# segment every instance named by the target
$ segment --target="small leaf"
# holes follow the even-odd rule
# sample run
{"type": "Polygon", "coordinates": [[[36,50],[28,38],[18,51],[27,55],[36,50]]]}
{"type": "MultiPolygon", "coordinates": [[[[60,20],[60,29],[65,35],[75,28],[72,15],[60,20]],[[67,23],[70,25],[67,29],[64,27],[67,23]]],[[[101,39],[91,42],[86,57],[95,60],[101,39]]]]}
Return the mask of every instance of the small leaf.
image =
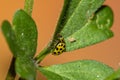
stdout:
{"type": "Polygon", "coordinates": [[[16,37],[12,28],[9,22],[7,21],[3,21],[2,26],[2,31],[5,37],[10,49],[12,52],[14,56],[18,56],[16,55],[19,54],[23,53],[22,50],[20,50],[16,43],[16,37]]]}
{"type": "Polygon", "coordinates": [[[120,80],[120,69],[116,70],[118,71],[113,72],[110,76],[105,79],[106,80],[120,80]]]}
{"type": "Polygon", "coordinates": [[[96,61],[90,60],[83,60],[79,61],[76,61],[64,64],[50,66],[48,67],[40,67],[39,70],[41,72],[49,79],[47,80],[102,80],[106,78],[106,77],[112,73],[113,73],[113,69],[106,65],[102,63],[96,61]]]}
{"type": "Polygon", "coordinates": [[[36,77],[36,68],[34,62],[31,58],[22,57],[18,57],[16,61],[15,67],[16,71],[17,74],[21,77],[27,80],[37,80],[35,79],[36,77]]]}
{"type": "Polygon", "coordinates": [[[70,36],[66,38],[65,37],[66,45],[66,51],[69,51],[81,48],[92,45],[99,42],[103,41],[112,37],[113,35],[112,31],[110,29],[111,25],[112,27],[113,19],[113,15],[112,11],[109,7],[105,6],[102,7],[98,10],[100,11],[97,11],[94,15],[93,19],[89,20],[87,24],[70,36]],[[74,42],[70,40],[72,40],[73,38],[74,42]]]}
{"type": "Polygon", "coordinates": [[[20,49],[24,51],[24,53],[18,55],[22,56],[25,55],[26,55],[30,57],[33,57],[36,51],[37,41],[37,32],[36,25],[33,19],[26,13],[22,10],[18,10],[15,14],[13,20],[13,27],[15,34],[16,38],[16,42],[20,49]]]}
{"type": "Polygon", "coordinates": [[[28,12],[28,15],[31,15],[32,13],[33,6],[34,0],[25,0],[25,2],[24,9],[27,14],[28,12]]]}

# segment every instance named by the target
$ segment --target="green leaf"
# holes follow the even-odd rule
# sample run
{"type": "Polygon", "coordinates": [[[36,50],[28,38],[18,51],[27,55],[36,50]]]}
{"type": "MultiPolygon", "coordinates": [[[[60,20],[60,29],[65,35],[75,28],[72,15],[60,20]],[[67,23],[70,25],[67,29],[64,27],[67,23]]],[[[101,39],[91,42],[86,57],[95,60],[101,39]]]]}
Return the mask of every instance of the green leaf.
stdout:
{"type": "MultiPolygon", "coordinates": [[[[70,51],[74,50],[88,46],[95,44],[99,42],[101,42],[108,39],[112,37],[113,35],[112,31],[110,29],[113,23],[113,13],[111,9],[107,6],[100,6],[103,4],[104,0],[64,0],[64,4],[62,12],[59,20],[57,26],[53,39],[52,43],[51,44],[51,49],[53,49],[56,47],[54,47],[56,42],[54,41],[57,41],[59,36],[58,37],[59,33],[64,38],[66,45],[66,51],[70,51]]],[[[52,52],[54,50],[51,50],[51,51],[52,52]]]]}
{"type": "Polygon", "coordinates": [[[21,77],[27,80],[35,80],[36,74],[36,68],[33,60],[32,59],[36,51],[37,41],[37,32],[36,25],[34,21],[27,13],[22,10],[18,10],[15,14],[13,20],[13,28],[16,38],[16,43],[19,49],[23,51],[21,54],[17,54],[18,57],[17,58],[15,66],[16,70],[16,73],[21,77]]]}
{"type": "Polygon", "coordinates": [[[11,27],[10,23],[8,21],[4,21],[2,25],[2,30],[5,37],[9,45],[9,46],[15,57],[17,57],[16,64],[15,63],[16,72],[19,76],[25,79],[30,80],[35,80],[36,74],[36,68],[34,64],[34,61],[32,59],[34,55],[36,50],[37,40],[37,31],[35,23],[31,17],[26,13],[22,10],[18,10],[15,14],[14,16],[13,23],[13,27],[11,27]]]}
{"type": "Polygon", "coordinates": [[[16,43],[16,37],[12,28],[9,22],[5,20],[4,22],[3,20],[2,27],[2,31],[5,37],[10,49],[15,57],[16,56],[18,55],[16,54],[20,54],[23,53],[22,50],[20,50],[16,43]]]}
{"type": "Polygon", "coordinates": [[[118,71],[113,72],[110,76],[105,79],[106,80],[120,80],[120,69],[116,70],[118,71]]]}
{"type": "Polygon", "coordinates": [[[65,38],[66,46],[66,51],[69,51],[81,48],[92,45],[93,44],[103,41],[112,37],[113,35],[112,31],[110,29],[111,25],[112,27],[113,19],[113,15],[112,11],[109,7],[105,6],[102,7],[98,10],[100,11],[97,11],[94,15],[93,19],[90,19],[87,24],[82,27],[82,28],[75,32],[71,35],[69,37],[65,38]]]}
{"type": "Polygon", "coordinates": [[[16,42],[19,48],[25,52],[21,54],[18,55],[21,56],[26,56],[33,57],[36,51],[37,41],[37,32],[36,25],[34,21],[27,13],[22,10],[18,10],[15,14],[13,20],[13,27],[15,34],[16,38],[16,42]]]}
{"type": "Polygon", "coordinates": [[[36,77],[36,69],[33,59],[28,57],[27,58],[25,57],[18,57],[16,61],[15,67],[16,71],[17,74],[21,77],[27,80],[37,80],[35,79],[36,77]]]}
{"type": "Polygon", "coordinates": [[[39,70],[41,72],[49,79],[47,80],[102,80],[106,78],[106,77],[112,73],[113,73],[113,69],[106,65],[102,63],[96,61],[90,60],[82,60],[80,61],[76,61],[68,63],[57,65],[55,65],[47,67],[40,67],[39,70]]]}
{"type": "Polygon", "coordinates": [[[63,8],[59,21],[57,25],[57,28],[54,36],[55,36],[59,33],[65,38],[69,36],[83,27],[88,21],[88,20],[93,13],[103,4],[104,0],[64,0],[64,4],[63,8]]]}

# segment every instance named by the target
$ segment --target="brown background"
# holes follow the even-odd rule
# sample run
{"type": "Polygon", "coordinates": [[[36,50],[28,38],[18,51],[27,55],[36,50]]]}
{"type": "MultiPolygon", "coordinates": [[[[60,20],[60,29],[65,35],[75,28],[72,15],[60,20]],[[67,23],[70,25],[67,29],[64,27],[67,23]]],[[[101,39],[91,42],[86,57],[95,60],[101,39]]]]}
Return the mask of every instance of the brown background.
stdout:
{"type": "MultiPolygon", "coordinates": [[[[115,36],[112,38],[101,43],[88,47],[70,52],[69,53],[67,52],[59,56],[48,55],[42,62],[41,65],[49,65],[63,63],[76,60],[89,59],[97,60],[103,62],[108,65],[116,69],[120,66],[119,64],[120,62],[120,24],[120,15],[120,0],[106,0],[105,4],[109,5],[112,8],[114,12],[115,17],[114,22],[112,29],[114,33],[115,36]]],[[[36,22],[39,34],[38,35],[38,43],[37,52],[35,53],[39,53],[46,45],[52,36],[53,32],[54,32],[57,21],[63,4],[63,0],[35,0],[34,5],[33,13],[33,17],[36,22]]],[[[1,22],[6,19],[10,21],[10,22],[12,21],[12,17],[14,13],[17,9],[23,8],[24,4],[24,0],[0,0],[0,24],[1,26],[1,22]]],[[[1,29],[0,32],[0,80],[4,80],[10,63],[12,55],[1,32],[1,29]]]]}

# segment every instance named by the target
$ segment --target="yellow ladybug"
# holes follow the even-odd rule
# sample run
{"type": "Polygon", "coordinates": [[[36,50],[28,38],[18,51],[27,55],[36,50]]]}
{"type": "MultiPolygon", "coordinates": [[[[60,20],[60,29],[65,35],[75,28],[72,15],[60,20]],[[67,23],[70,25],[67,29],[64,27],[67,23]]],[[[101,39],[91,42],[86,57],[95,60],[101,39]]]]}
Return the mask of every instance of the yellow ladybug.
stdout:
{"type": "Polygon", "coordinates": [[[63,36],[62,38],[61,36],[58,40],[57,44],[56,44],[52,54],[54,55],[58,55],[64,52],[65,50],[65,44],[63,36]]]}

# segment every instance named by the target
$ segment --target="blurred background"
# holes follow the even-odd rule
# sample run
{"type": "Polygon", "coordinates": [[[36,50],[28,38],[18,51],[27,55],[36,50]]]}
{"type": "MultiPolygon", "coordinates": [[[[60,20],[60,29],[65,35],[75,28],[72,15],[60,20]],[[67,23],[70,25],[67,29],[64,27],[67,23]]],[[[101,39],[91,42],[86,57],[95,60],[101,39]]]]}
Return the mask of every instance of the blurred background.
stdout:
{"type": "MultiPolygon", "coordinates": [[[[41,63],[41,65],[46,66],[56,64],[64,63],[77,60],[90,59],[99,61],[104,63],[110,66],[116,70],[119,66],[120,68],[120,21],[120,8],[119,10],[120,4],[120,0],[106,0],[104,4],[109,6],[113,9],[114,15],[114,23],[112,27],[112,31],[114,32],[114,37],[110,39],[95,45],[91,46],[81,49],[69,52],[67,52],[59,56],[48,55],[41,63]]],[[[38,31],[38,43],[37,50],[36,54],[40,52],[47,44],[51,38],[54,32],[56,24],[60,14],[63,5],[63,1],[65,0],[35,0],[34,5],[33,12],[32,16],[35,21],[37,25],[38,31]]],[[[2,21],[7,19],[8,20],[11,22],[12,22],[12,17],[16,10],[17,10],[24,7],[24,0],[0,0],[0,26],[2,22],[2,21]]],[[[10,51],[3,35],[0,28],[0,80],[5,80],[5,77],[6,75],[11,61],[12,55],[10,51]]],[[[38,80],[40,79],[45,80],[45,79],[41,74],[37,74],[40,76],[36,79],[38,80]]]]}

